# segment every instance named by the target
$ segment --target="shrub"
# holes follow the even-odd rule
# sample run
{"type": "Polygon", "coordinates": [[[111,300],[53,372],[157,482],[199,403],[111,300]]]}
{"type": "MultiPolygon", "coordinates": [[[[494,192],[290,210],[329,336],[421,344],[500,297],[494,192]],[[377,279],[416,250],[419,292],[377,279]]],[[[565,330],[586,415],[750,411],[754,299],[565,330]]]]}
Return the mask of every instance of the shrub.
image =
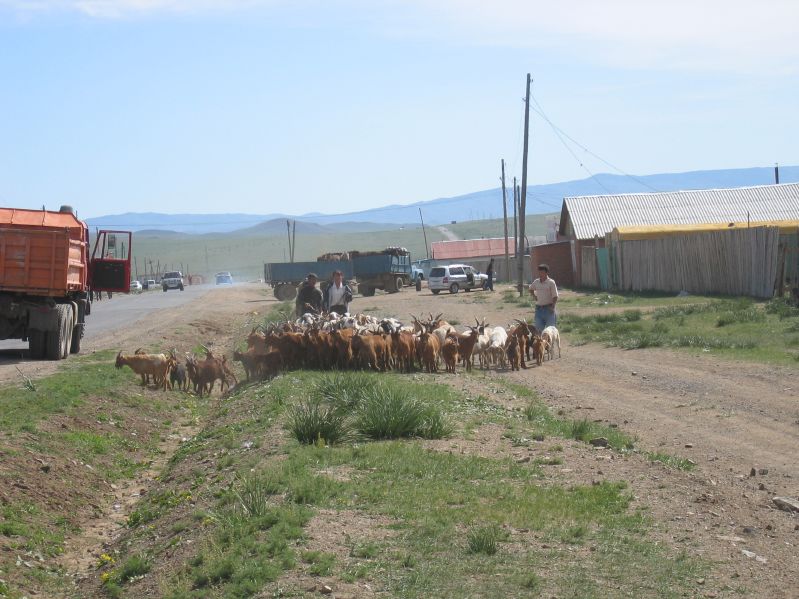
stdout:
{"type": "Polygon", "coordinates": [[[270,496],[279,493],[280,489],[274,480],[262,474],[249,477],[242,477],[239,486],[233,490],[235,496],[238,501],[240,507],[248,517],[261,517],[267,514],[270,510],[270,504],[269,500],[270,496]]]}

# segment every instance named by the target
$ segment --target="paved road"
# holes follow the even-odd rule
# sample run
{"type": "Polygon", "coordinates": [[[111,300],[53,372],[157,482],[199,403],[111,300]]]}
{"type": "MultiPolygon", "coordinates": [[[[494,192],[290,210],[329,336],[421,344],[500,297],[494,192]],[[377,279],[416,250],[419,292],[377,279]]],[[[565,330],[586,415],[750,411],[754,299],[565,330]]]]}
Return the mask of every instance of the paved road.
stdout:
{"type": "MultiPolygon", "coordinates": [[[[89,340],[103,333],[131,325],[153,311],[166,308],[174,308],[202,296],[215,286],[210,285],[186,286],[183,292],[171,290],[165,293],[161,290],[145,292],[138,294],[114,294],[111,300],[105,299],[98,302],[93,302],[91,315],[87,316],[84,340],[89,340]]],[[[16,354],[15,350],[27,349],[27,343],[19,340],[0,341],[0,360],[10,353],[16,354]]]]}

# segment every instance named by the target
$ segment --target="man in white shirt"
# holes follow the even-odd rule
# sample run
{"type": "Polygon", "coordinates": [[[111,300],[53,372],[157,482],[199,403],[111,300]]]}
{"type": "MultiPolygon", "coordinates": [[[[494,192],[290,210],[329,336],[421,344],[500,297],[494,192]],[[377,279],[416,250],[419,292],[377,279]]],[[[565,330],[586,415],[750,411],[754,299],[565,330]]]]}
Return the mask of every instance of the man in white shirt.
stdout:
{"type": "Polygon", "coordinates": [[[548,276],[549,268],[547,264],[540,264],[538,267],[539,277],[529,287],[529,292],[534,295],[536,299],[535,316],[535,325],[539,331],[543,331],[547,326],[556,326],[556,317],[555,306],[558,299],[558,293],[555,281],[548,276]]]}
{"type": "Polygon", "coordinates": [[[343,275],[342,271],[338,270],[333,273],[333,282],[326,288],[324,296],[324,307],[327,312],[335,312],[342,315],[348,312],[348,305],[352,300],[353,295],[350,287],[343,282],[343,275]]]}

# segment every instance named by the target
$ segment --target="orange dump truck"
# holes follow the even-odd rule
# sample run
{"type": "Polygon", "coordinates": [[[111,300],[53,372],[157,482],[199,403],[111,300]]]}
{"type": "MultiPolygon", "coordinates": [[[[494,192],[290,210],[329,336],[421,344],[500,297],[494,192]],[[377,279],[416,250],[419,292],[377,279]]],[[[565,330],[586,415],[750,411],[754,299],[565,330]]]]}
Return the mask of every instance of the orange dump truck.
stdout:
{"type": "Polygon", "coordinates": [[[79,352],[84,330],[85,316],[90,314],[92,291],[129,292],[131,233],[118,231],[100,231],[90,258],[88,229],[85,223],[77,219],[71,207],[63,206],[58,212],[0,208],[0,339],[20,339],[29,343],[29,353],[32,358],[58,360],[79,352]]]}

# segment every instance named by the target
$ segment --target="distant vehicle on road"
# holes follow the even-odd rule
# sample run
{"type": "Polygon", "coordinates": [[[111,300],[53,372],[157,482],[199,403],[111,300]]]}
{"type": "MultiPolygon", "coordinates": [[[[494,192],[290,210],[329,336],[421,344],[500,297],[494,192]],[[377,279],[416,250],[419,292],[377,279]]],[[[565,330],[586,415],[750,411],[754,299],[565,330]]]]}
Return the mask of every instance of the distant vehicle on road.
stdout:
{"type": "Polygon", "coordinates": [[[183,276],[180,271],[172,271],[165,273],[162,279],[162,288],[165,293],[170,289],[178,289],[182,292],[184,289],[183,276]]]}
{"type": "Polygon", "coordinates": [[[133,292],[141,292],[143,289],[142,283],[137,280],[135,280],[130,282],[130,291],[133,292]]]}
{"type": "Polygon", "coordinates": [[[154,288],[157,286],[156,281],[152,279],[147,279],[143,284],[143,289],[145,290],[149,290],[154,288]]]}
{"type": "Polygon", "coordinates": [[[436,295],[443,290],[448,290],[452,294],[458,293],[462,289],[468,292],[474,289],[482,289],[488,277],[469,265],[463,264],[451,264],[446,266],[438,266],[431,268],[428,280],[428,288],[436,295]]]}
{"type": "Polygon", "coordinates": [[[224,271],[226,272],[220,272],[215,275],[216,285],[233,284],[232,276],[230,272],[224,271]]]}

